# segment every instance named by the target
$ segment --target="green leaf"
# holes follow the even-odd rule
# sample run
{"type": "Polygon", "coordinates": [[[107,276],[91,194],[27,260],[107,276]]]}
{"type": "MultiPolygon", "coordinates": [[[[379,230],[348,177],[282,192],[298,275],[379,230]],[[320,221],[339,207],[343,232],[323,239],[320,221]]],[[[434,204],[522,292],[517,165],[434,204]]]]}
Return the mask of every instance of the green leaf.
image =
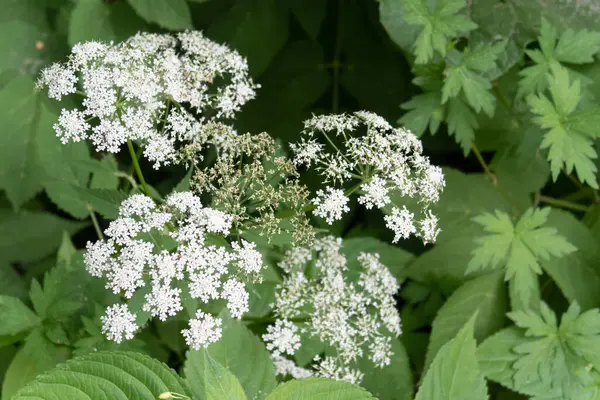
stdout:
{"type": "Polygon", "coordinates": [[[410,361],[403,344],[398,340],[392,340],[392,350],[393,354],[390,365],[383,368],[374,367],[371,361],[363,357],[359,362],[359,369],[365,374],[361,382],[361,386],[367,390],[380,400],[411,400],[413,397],[413,374],[411,370],[410,361]]]}
{"type": "MultiPolygon", "coordinates": [[[[106,2],[102,0],[80,0],[76,2],[69,21],[68,41],[70,45],[91,40],[110,41],[120,41],[124,40],[138,32],[147,30],[147,26],[143,20],[137,16],[134,10],[125,1],[111,2],[106,2]]],[[[161,2],[165,4],[170,4],[170,2],[161,2]]]]}
{"type": "Polygon", "coordinates": [[[209,36],[218,40],[226,42],[234,49],[244,56],[248,58],[251,74],[256,77],[264,72],[275,56],[287,42],[289,21],[288,13],[284,12],[274,0],[237,1],[233,6],[224,16],[209,27],[208,32],[209,36]]]}
{"type": "Polygon", "coordinates": [[[319,35],[326,12],[327,2],[320,0],[292,0],[288,2],[291,12],[311,39],[316,40],[318,35],[319,35]]]}
{"type": "Polygon", "coordinates": [[[555,314],[545,303],[541,303],[540,314],[530,310],[512,312],[508,314],[518,327],[524,329],[526,336],[531,337],[530,341],[515,346],[513,350],[519,354],[519,358],[512,366],[515,372],[513,377],[516,388],[520,391],[533,395],[547,396],[551,394],[559,398],[585,398],[584,393],[597,390],[592,383],[600,377],[598,367],[598,350],[600,346],[600,313],[597,308],[582,313],[576,301],[567,309],[559,325],[555,314]]]}
{"type": "Polygon", "coordinates": [[[470,152],[475,136],[475,131],[479,126],[475,115],[473,112],[463,100],[459,98],[451,98],[448,103],[448,109],[446,115],[446,121],[448,125],[448,131],[450,135],[454,136],[457,142],[461,147],[465,156],[470,152]]]}
{"type": "Polygon", "coordinates": [[[395,277],[400,278],[404,275],[403,270],[408,263],[415,258],[412,254],[401,248],[379,240],[372,237],[356,237],[354,238],[344,239],[343,243],[342,252],[346,257],[351,268],[353,264],[358,264],[357,259],[360,253],[376,253],[380,255],[380,260],[390,271],[395,277]]]}
{"type": "Polygon", "coordinates": [[[555,50],[555,55],[556,59],[562,62],[580,64],[594,62],[594,55],[600,51],[600,32],[590,31],[586,29],[575,31],[572,29],[567,29],[560,37],[555,50]]]}
{"type": "MultiPolygon", "coordinates": [[[[429,127],[429,131],[432,135],[436,133],[443,119],[443,109],[441,101],[441,92],[435,91],[413,96],[409,101],[402,104],[401,107],[408,111],[397,121],[404,125],[418,136],[422,135],[429,127]]],[[[452,133],[456,132],[455,128],[452,133]]]]}
{"type": "Polygon", "coordinates": [[[473,315],[455,337],[444,345],[437,354],[426,374],[414,400],[488,400],[486,383],[478,367],[476,356],[476,342],[473,336],[476,315],[473,315]]]}
{"type": "Polygon", "coordinates": [[[406,0],[381,0],[379,3],[379,9],[380,21],[383,26],[394,43],[404,50],[411,51],[415,41],[421,30],[420,26],[408,24],[405,20],[406,11],[403,4],[406,0]]]}
{"type": "Polygon", "coordinates": [[[187,362],[185,366],[185,375],[188,384],[194,397],[200,399],[212,400],[229,399],[233,400],[240,399],[246,399],[246,395],[237,378],[223,366],[212,358],[206,349],[200,349],[200,354],[187,362]]]}
{"type": "Polygon", "coordinates": [[[477,349],[477,357],[480,369],[487,379],[497,382],[510,389],[516,390],[513,379],[514,371],[511,366],[519,359],[519,354],[513,350],[515,347],[530,341],[521,329],[513,326],[500,331],[486,339],[477,349]]]}
{"type": "Polygon", "coordinates": [[[19,390],[32,381],[39,375],[53,368],[57,363],[64,362],[70,358],[70,352],[67,347],[53,345],[50,341],[46,339],[41,329],[35,329],[26,339],[25,344],[17,353],[11,362],[7,370],[2,387],[2,399],[14,399],[18,397],[13,397],[19,390]]]}
{"type": "MultiPolygon", "coordinates": [[[[276,387],[274,368],[271,358],[263,343],[239,321],[224,316],[222,331],[222,336],[219,341],[208,346],[206,350],[210,357],[223,366],[237,377],[249,399],[262,398],[276,387]]],[[[194,365],[195,374],[199,373],[204,363],[204,351],[188,351],[186,362],[186,371],[190,365],[194,365]]],[[[192,378],[185,372],[188,379],[192,378]]]]}
{"type": "Polygon", "coordinates": [[[28,298],[26,285],[23,278],[19,276],[12,266],[6,262],[0,260],[0,295],[5,295],[15,297],[21,300],[25,300],[28,298]]]}
{"type": "Polygon", "coordinates": [[[434,358],[445,343],[452,339],[460,330],[474,313],[477,312],[474,330],[475,338],[480,341],[501,328],[504,323],[504,315],[507,309],[505,289],[502,273],[498,271],[468,281],[454,292],[438,312],[433,322],[426,360],[426,369],[433,362],[434,358]]]}
{"type": "Polygon", "coordinates": [[[460,13],[466,6],[466,0],[443,0],[438,2],[433,6],[422,0],[406,0],[402,2],[405,14],[402,16],[406,22],[411,25],[417,25],[422,28],[414,44],[414,50],[416,57],[415,63],[420,64],[426,63],[432,59],[435,51],[444,56],[446,52],[446,45],[450,39],[475,29],[477,25],[467,18],[464,14],[460,13]]]}
{"type": "Polygon", "coordinates": [[[35,398],[40,399],[100,399],[104,398],[117,399],[157,399],[162,393],[171,392],[186,396],[189,392],[185,385],[175,372],[163,364],[147,356],[130,352],[99,352],[71,360],[67,363],[59,365],[48,373],[37,377],[35,381],[19,391],[14,400],[35,398]]]}
{"type": "Polygon", "coordinates": [[[592,235],[589,229],[570,212],[556,209],[552,209],[548,218],[547,226],[554,228],[571,243],[577,248],[576,252],[565,255],[559,258],[551,258],[542,262],[542,266],[561,290],[565,297],[571,302],[576,301],[585,309],[600,307],[600,293],[597,289],[600,285],[600,269],[597,262],[600,258],[600,252],[598,246],[598,239],[592,235]]]}
{"type": "Polygon", "coordinates": [[[41,212],[24,212],[7,215],[0,220],[0,259],[7,261],[37,261],[54,252],[60,243],[64,231],[73,234],[81,229],[85,224],[70,221],[59,217],[53,214],[41,212]]]}
{"type": "Polygon", "coordinates": [[[90,189],[78,187],[77,186],[76,191],[80,199],[87,204],[94,210],[108,219],[117,219],[119,207],[122,201],[129,197],[127,193],[112,189],[90,189]]]}
{"type": "Polygon", "coordinates": [[[497,211],[493,214],[485,213],[473,219],[481,225],[489,235],[474,239],[479,246],[472,252],[473,256],[468,266],[468,271],[472,271],[486,268],[496,268],[502,265],[506,268],[505,279],[513,285],[511,293],[518,297],[511,296],[513,307],[520,304],[527,308],[536,302],[532,297],[532,292],[538,284],[535,274],[541,274],[541,268],[537,260],[546,260],[551,257],[561,257],[577,250],[574,246],[557,233],[556,229],[548,227],[542,227],[546,221],[551,208],[543,209],[528,209],[522,216],[515,227],[507,214],[497,211]]]}
{"type": "Polygon", "coordinates": [[[541,147],[549,149],[548,158],[550,162],[553,179],[556,180],[563,166],[569,174],[574,168],[580,180],[595,188],[599,188],[595,177],[597,169],[592,160],[597,157],[592,140],[594,136],[600,136],[600,130],[595,126],[587,124],[585,120],[572,123],[573,118],[578,119],[577,113],[573,113],[581,100],[580,85],[578,79],[570,84],[567,70],[561,67],[552,67],[552,74],[548,78],[552,102],[543,94],[528,96],[527,102],[535,116],[532,120],[541,127],[548,130],[545,134],[541,147]]]}
{"type": "Polygon", "coordinates": [[[0,91],[0,118],[3,122],[3,133],[0,137],[0,188],[4,189],[15,210],[41,190],[44,176],[44,165],[38,160],[36,141],[38,135],[52,134],[52,119],[48,113],[40,114],[39,97],[35,94],[32,79],[25,77],[18,77],[13,80],[0,91]]]}
{"type": "Polygon", "coordinates": [[[331,399],[342,400],[350,400],[375,399],[372,395],[360,387],[343,381],[338,381],[321,378],[305,378],[307,379],[292,380],[286,383],[280,385],[271,393],[267,396],[266,400],[327,400],[331,399]]]}
{"type": "Polygon", "coordinates": [[[8,296],[0,295],[0,321],[3,321],[0,325],[0,336],[13,336],[32,329],[40,324],[40,320],[28,307],[24,305],[22,301],[16,298],[8,296]]]}
{"type": "Polygon", "coordinates": [[[147,21],[155,23],[164,28],[175,30],[192,29],[192,24],[190,10],[185,0],[171,0],[167,1],[159,0],[128,0],[129,3],[138,14],[147,21]]]}
{"type": "Polygon", "coordinates": [[[119,182],[118,172],[119,172],[117,160],[114,155],[109,153],[104,156],[101,160],[89,160],[97,163],[98,167],[92,175],[90,186],[91,189],[117,189],[119,182]]]}

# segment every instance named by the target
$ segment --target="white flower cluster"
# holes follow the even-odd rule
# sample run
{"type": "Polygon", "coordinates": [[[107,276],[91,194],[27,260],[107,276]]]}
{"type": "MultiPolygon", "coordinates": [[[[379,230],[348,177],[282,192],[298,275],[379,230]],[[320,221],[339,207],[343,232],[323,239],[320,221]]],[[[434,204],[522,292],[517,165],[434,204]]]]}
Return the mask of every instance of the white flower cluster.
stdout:
{"type": "MultiPolygon", "coordinates": [[[[200,32],[188,31],[176,35],[140,33],[120,44],[107,44],[99,42],[88,42],[75,45],[67,63],[55,63],[42,72],[37,87],[47,87],[49,97],[60,100],[67,95],[77,93],[83,95],[83,109],[63,110],[54,128],[63,143],[91,139],[97,151],[118,152],[121,145],[130,140],[139,141],[145,148],[144,155],[157,167],[175,161],[179,146],[193,143],[198,146],[208,143],[218,146],[227,144],[224,138],[207,138],[207,126],[222,118],[232,118],[242,105],[254,97],[257,86],[249,79],[247,61],[236,52],[205,38],[200,32]]],[[[232,131],[223,129],[226,138],[232,131]]]]}
{"type": "Polygon", "coordinates": [[[414,134],[402,128],[394,128],[381,117],[373,113],[363,111],[350,114],[315,116],[307,120],[299,142],[291,145],[296,166],[314,167],[323,176],[326,189],[318,191],[313,201],[316,216],[322,217],[330,224],[342,218],[343,213],[348,212],[348,196],[356,190],[361,193],[357,201],[368,209],[386,207],[392,203],[391,195],[413,198],[421,205],[421,217],[417,218],[405,208],[392,207],[390,215],[385,218],[387,226],[395,232],[394,243],[413,234],[422,238],[425,243],[434,242],[438,234],[437,219],[431,212],[430,206],[438,201],[445,182],[441,168],[430,164],[429,159],[423,155],[422,144],[414,134]],[[358,186],[345,192],[341,186],[353,180],[358,180],[358,186]]]}
{"type": "MultiPolygon", "coordinates": [[[[163,205],[158,206],[151,198],[140,194],[132,195],[120,205],[119,218],[111,222],[105,232],[107,241],[88,242],[85,257],[85,265],[90,275],[107,278],[106,287],[130,300],[139,291],[145,293],[142,310],[163,321],[182,310],[182,296],[186,295],[203,303],[218,299],[224,299],[233,318],[240,318],[248,309],[248,293],[239,277],[257,278],[263,266],[261,254],[256,250],[254,244],[244,241],[233,244],[230,250],[226,244],[220,244],[228,234],[232,223],[232,217],[220,211],[202,206],[199,198],[190,192],[178,192],[170,195],[163,205]]],[[[134,316],[123,303],[109,307],[103,320],[103,330],[109,339],[119,342],[124,337],[129,340],[137,329],[134,316]]],[[[190,321],[190,328],[182,332],[188,344],[196,349],[217,340],[221,335],[221,320],[197,310],[196,318],[190,321]]]]}
{"type": "Polygon", "coordinates": [[[285,273],[284,279],[275,296],[274,311],[278,318],[263,337],[274,358],[278,371],[284,375],[303,370],[295,370],[290,363],[281,358],[285,355],[293,355],[301,346],[300,333],[316,338],[335,351],[335,356],[315,359],[314,371],[315,375],[358,383],[362,378],[362,372],[354,366],[359,359],[366,357],[378,367],[389,365],[392,352],[392,340],[401,333],[400,318],[393,295],[400,289],[396,279],[380,261],[377,254],[361,253],[358,258],[359,268],[351,270],[345,256],[341,252],[342,240],[330,236],[315,241],[313,249],[289,250],[280,265],[285,273]]]}

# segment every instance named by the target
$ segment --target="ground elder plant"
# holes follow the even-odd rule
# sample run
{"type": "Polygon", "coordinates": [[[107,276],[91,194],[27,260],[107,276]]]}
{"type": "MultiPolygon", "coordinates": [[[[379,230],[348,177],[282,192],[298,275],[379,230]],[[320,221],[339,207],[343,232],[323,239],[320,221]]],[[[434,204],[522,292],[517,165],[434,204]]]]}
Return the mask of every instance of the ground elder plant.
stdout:
{"type": "Polygon", "coordinates": [[[281,399],[482,400],[487,399],[592,400],[600,398],[600,239],[598,179],[600,10],[594,1],[406,0],[198,0],[24,1],[0,0],[0,299],[0,399],[281,399]]]}

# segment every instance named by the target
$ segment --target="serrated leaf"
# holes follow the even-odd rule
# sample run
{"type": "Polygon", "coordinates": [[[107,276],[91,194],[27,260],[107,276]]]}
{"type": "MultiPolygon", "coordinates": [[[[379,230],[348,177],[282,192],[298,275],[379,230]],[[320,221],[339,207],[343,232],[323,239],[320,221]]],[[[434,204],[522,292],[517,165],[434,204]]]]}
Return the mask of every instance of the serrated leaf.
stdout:
{"type": "Polygon", "coordinates": [[[176,373],[165,365],[149,357],[138,353],[124,352],[99,352],[75,359],[60,365],[46,374],[37,377],[35,381],[18,392],[14,400],[34,398],[47,399],[66,398],[75,400],[80,399],[157,399],[162,393],[171,392],[189,396],[189,391],[176,373]]]}
{"type": "Polygon", "coordinates": [[[546,260],[551,257],[559,257],[573,252],[577,249],[563,237],[559,235],[554,228],[542,227],[546,221],[550,208],[543,209],[528,209],[519,220],[517,224],[513,225],[508,215],[498,211],[493,215],[489,213],[482,214],[473,220],[483,227],[485,231],[492,234],[476,238],[475,242],[479,245],[473,252],[473,257],[469,263],[467,271],[472,271],[484,268],[496,268],[501,265],[506,267],[505,279],[512,282],[511,293],[518,297],[513,298],[513,306],[522,305],[528,307],[531,303],[532,290],[537,284],[536,274],[541,274],[542,271],[538,260],[546,260]]]}
{"type": "Polygon", "coordinates": [[[476,339],[480,341],[501,328],[504,322],[504,317],[507,307],[503,275],[499,270],[492,273],[472,279],[461,286],[451,295],[438,312],[433,322],[426,360],[425,369],[432,363],[440,348],[457,334],[473,314],[477,311],[477,318],[475,322],[474,333],[476,339]]]}
{"type": "MultiPolygon", "coordinates": [[[[221,339],[207,347],[206,351],[214,360],[226,368],[237,377],[249,399],[262,398],[272,391],[276,384],[274,368],[270,356],[263,343],[239,321],[228,317],[224,317],[221,339]],[[240,357],[241,353],[245,356],[240,357]]],[[[186,365],[194,365],[197,372],[204,362],[203,351],[188,351],[186,365]]],[[[192,379],[190,375],[186,375],[187,379],[192,379]]]]}
{"type": "Polygon", "coordinates": [[[578,79],[570,84],[568,71],[561,67],[554,66],[548,78],[552,102],[543,94],[528,96],[527,102],[535,116],[532,120],[544,129],[548,129],[544,136],[541,148],[549,148],[548,158],[550,162],[553,179],[556,180],[563,166],[569,174],[574,168],[581,182],[587,183],[594,188],[598,188],[596,177],[597,168],[593,162],[597,155],[592,145],[592,137],[600,135],[597,127],[589,126],[583,122],[570,123],[569,120],[581,100],[580,87],[578,79]]]}
{"type": "Polygon", "coordinates": [[[136,12],[139,15],[147,21],[155,23],[162,27],[173,30],[192,29],[192,24],[190,10],[185,0],[171,0],[167,1],[159,0],[128,0],[129,3],[136,12]]]}
{"type": "Polygon", "coordinates": [[[571,302],[576,301],[585,309],[600,306],[600,293],[597,289],[600,285],[600,269],[597,261],[600,257],[598,246],[598,239],[592,235],[589,229],[570,212],[556,209],[552,209],[548,218],[547,226],[554,228],[571,243],[578,248],[576,252],[565,255],[559,258],[552,258],[542,261],[542,266],[561,290],[565,297],[571,302]]]}
{"type": "Polygon", "coordinates": [[[216,361],[211,357],[206,349],[199,349],[200,355],[193,358],[186,362],[185,369],[185,376],[193,396],[198,399],[215,400],[225,399],[238,400],[246,399],[246,395],[237,378],[222,365],[216,361]]]}
{"type": "Polygon", "coordinates": [[[459,11],[466,7],[465,0],[446,0],[438,2],[434,6],[430,8],[430,4],[422,0],[406,0],[401,3],[404,8],[404,13],[403,18],[408,24],[420,26],[422,28],[416,39],[414,46],[414,50],[416,57],[415,63],[420,64],[426,63],[432,59],[435,51],[444,56],[446,51],[446,46],[450,38],[466,33],[476,28],[478,26],[459,11]]]}
{"type": "Polygon", "coordinates": [[[40,324],[40,319],[20,300],[11,296],[0,295],[0,336],[13,336],[32,329],[40,324]]]}
{"type": "Polygon", "coordinates": [[[446,121],[448,125],[448,130],[449,134],[455,137],[456,141],[461,147],[465,156],[469,153],[473,143],[475,135],[475,131],[479,126],[475,115],[471,109],[459,98],[451,98],[448,103],[448,109],[446,113],[446,121]]]}
{"type": "MultiPolygon", "coordinates": [[[[409,101],[402,104],[401,108],[408,110],[397,122],[404,125],[419,137],[429,128],[429,131],[432,135],[436,133],[443,119],[443,109],[441,101],[441,92],[428,92],[411,97],[409,101]]],[[[453,134],[458,129],[453,129],[453,134]]]]}
{"type": "Polygon", "coordinates": [[[0,261],[0,295],[5,295],[15,297],[21,300],[27,299],[27,292],[26,285],[23,278],[17,274],[12,265],[4,261],[0,261]]]}
{"type": "Polygon", "coordinates": [[[515,347],[531,340],[526,338],[522,330],[514,326],[500,331],[486,339],[477,349],[477,356],[479,367],[486,378],[501,384],[506,387],[515,390],[513,378],[514,372],[512,366],[519,358],[519,354],[514,351],[515,347]]]}
{"type": "Polygon", "coordinates": [[[476,356],[476,344],[473,334],[476,315],[473,315],[454,338],[445,344],[439,351],[428,370],[414,400],[488,400],[486,383],[479,369],[476,356]]]}
{"type": "Polygon", "coordinates": [[[562,62],[580,64],[594,62],[594,55],[600,51],[600,32],[596,32],[585,29],[575,31],[572,29],[567,29],[560,37],[556,46],[555,53],[556,59],[562,62]]]}
{"type": "Polygon", "coordinates": [[[89,204],[93,210],[104,216],[105,218],[114,220],[118,218],[119,207],[122,201],[129,197],[127,193],[112,189],[89,189],[80,187],[76,187],[75,189],[80,199],[87,204],[89,204]]]}
{"type": "Polygon", "coordinates": [[[352,400],[375,399],[370,393],[358,386],[342,381],[338,381],[321,378],[308,378],[304,379],[293,380],[280,385],[271,393],[267,396],[266,400],[327,400],[331,399],[342,400],[352,400]]]}
{"type": "Polygon", "coordinates": [[[114,155],[109,153],[100,160],[91,160],[96,162],[98,167],[93,172],[89,187],[92,189],[117,189],[119,182],[118,171],[118,164],[114,155]]]}
{"type": "Polygon", "coordinates": [[[513,348],[520,358],[513,364],[514,374],[514,383],[517,390],[533,395],[550,397],[549,394],[561,398],[587,398],[598,389],[591,383],[599,377],[597,366],[598,360],[597,351],[600,344],[600,312],[596,309],[582,313],[578,304],[573,302],[558,325],[555,313],[543,302],[538,313],[531,311],[518,311],[507,314],[526,333],[524,334],[532,339],[513,348]]]}

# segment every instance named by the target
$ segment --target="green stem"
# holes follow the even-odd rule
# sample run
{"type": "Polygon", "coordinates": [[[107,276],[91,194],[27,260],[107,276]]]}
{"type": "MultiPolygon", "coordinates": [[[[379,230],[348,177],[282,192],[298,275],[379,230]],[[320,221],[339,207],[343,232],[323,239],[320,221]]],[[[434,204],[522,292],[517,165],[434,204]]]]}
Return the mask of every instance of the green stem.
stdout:
{"type": "Polygon", "coordinates": [[[104,238],[101,227],[100,226],[94,211],[91,205],[87,204],[87,206],[91,219],[93,225],[97,235],[98,239],[103,240],[104,240],[104,238]]]}
{"type": "Polygon", "coordinates": [[[472,146],[472,150],[478,161],[487,175],[490,181],[491,182],[495,185],[497,185],[497,178],[490,169],[486,162],[485,161],[481,153],[475,143],[473,143],[472,146]]]}
{"type": "Polygon", "coordinates": [[[134,149],[132,141],[128,138],[127,144],[132,160],[133,165],[137,176],[142,186],[143,190],[146,195],[150,196],[150,192],[145,180],[138,161],[135,149],[134,149]]]}
{"type": "Polygon", "coordinates": [[[575,211],[582,212],[586,212],[590,209],[588,206],[583,205],[564,200],[554,198],[542,195],[538,196],[539,201],[553,206],[568,209],[575,211]]]}

